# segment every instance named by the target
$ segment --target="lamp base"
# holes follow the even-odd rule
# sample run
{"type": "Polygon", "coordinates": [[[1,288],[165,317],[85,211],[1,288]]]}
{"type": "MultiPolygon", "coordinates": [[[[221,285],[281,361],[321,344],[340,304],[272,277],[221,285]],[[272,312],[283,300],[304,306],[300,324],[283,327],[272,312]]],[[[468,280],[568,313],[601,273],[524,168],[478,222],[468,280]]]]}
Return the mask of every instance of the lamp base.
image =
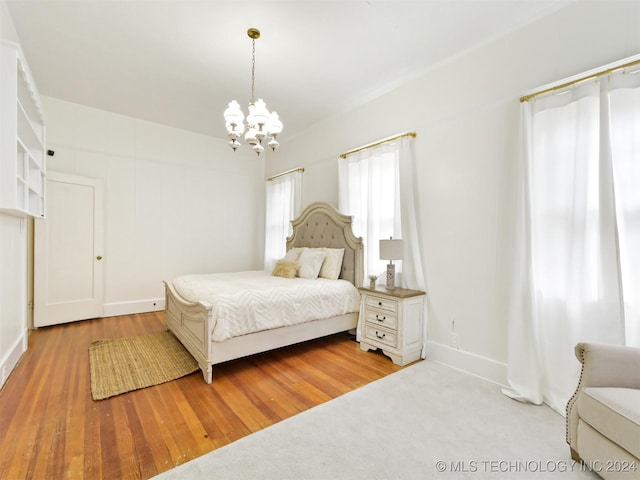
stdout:
{"type": "Polygon", "coordinates": [[[390,262],[387,266],[386,279],[386,289],[389,290],[393,290],[396,288],[395,285],[395,266],[394,264],[390,262]]]}

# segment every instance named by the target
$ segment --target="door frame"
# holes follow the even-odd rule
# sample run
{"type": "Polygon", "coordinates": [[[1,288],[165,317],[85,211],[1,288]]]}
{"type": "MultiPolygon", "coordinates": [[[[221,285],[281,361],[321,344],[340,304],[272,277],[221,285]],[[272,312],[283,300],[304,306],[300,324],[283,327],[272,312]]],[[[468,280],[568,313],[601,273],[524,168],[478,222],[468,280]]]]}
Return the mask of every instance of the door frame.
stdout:
{"type": "MultiPolygon", "coordinates": [[[[104,311],[104,192],[102,179],[52,171],[48,171],[46,175],[46,183],[50,181],[92,187],[94,192],[93,219],[94,224],[93,229],[94,236],[93,253],[93,294],[91,307],[89,302],[85,305],[80,307],[78,313],[72,318],[60,318],[56,313],[56,309],[46,304],[47,298],[49,276],[47,271],[48,265],[48,226],[45,222],[51,221],[47,217],[34,219],[34,231],[33,248],[34,252],[33,267],[33,324],[35,328],[91,318],[102,318],[104,311]]],[[[51,190],[47,188],[47,208],[49,203],[51,190]]]]}

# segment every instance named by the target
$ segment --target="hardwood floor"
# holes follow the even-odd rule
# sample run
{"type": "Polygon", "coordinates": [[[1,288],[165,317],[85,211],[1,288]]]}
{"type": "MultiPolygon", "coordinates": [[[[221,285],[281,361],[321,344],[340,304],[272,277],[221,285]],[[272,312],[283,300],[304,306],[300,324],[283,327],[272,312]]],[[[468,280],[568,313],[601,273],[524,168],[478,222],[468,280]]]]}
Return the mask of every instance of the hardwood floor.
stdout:
{"type": "Polygon", "coordinates": [[[91,399],[88,357],[88,345],[95,340],[138,335],[165,330],[164,312],[151,313],[91,320],[40,329],[31,333],[28,350],[0,392],[0,479],[77,479],[135,479],[148,478],[401,369],[381,354],[361,351],[358,344],[344,333],[214,366],[214,381],[210,386],[204,382],[200,371],[175,381],[95,402],[91,399]]]}

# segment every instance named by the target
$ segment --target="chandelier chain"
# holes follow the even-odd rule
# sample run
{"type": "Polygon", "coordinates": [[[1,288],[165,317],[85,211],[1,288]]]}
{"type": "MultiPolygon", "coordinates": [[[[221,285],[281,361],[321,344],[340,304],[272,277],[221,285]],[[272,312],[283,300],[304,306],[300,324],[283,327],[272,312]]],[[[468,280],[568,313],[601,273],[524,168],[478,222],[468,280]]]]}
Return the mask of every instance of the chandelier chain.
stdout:
{"type": "Polygon", "coordinates": [[[255,39],[252,39],[252,75],[251,92],[251,96],[250,103],[253,104],[255,103],[254,89],[255,87],[255,39]]]}

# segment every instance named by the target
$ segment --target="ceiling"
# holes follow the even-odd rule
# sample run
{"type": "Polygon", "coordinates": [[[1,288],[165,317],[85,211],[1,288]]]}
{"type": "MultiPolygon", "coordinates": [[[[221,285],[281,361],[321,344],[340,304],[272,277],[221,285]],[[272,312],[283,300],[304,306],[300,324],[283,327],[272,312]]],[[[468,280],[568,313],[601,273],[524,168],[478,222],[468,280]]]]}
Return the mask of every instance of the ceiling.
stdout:
{"type": "Polygon", "coordinates": [[[40,94],[221,138],[225,136],[222,113],[230,100],[235,99],[244,107],[249,102],[251,89],[251,42],[246,32],[249,27],[259,27],[262,36],[256,41],[256,98],[264,98],[269,109],[278,111],[285,128],[279,140],[289,139],[320,121],[365,102],[420,75],[436,65],[515,30],[575,0],[430,0],[254,1],[125,0],[27,1],[7,1],[6,2],[40,94]]]}

